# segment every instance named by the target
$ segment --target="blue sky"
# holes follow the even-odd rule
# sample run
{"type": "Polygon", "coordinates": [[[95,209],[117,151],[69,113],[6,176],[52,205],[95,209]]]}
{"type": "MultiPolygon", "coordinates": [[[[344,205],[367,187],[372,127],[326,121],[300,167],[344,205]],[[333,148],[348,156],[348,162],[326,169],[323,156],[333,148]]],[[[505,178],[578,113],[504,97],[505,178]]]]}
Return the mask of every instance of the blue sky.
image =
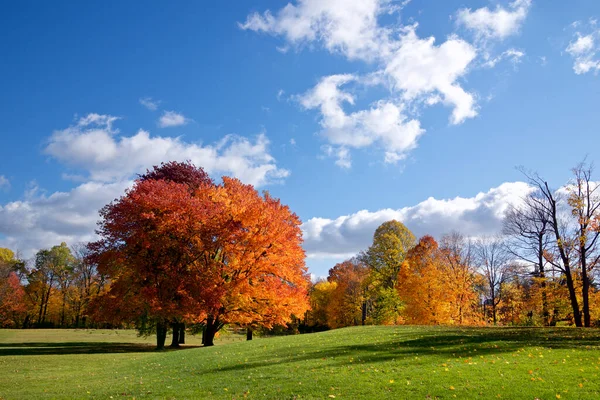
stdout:
{"type": "Polygon", "coordinates": [[[136,174],[161,161],[191,159],[214,176],[233,175],[277,196],[302,218],[309,269],[316,275],[326,275],[329,267],[368,246],[375,228],[387,219],[400,219],[419,236],[428,233],[438,236],[455,229],[473,237],[498,231],[504,209],[529,190],[515,167],[521,165],[539,172],[557,187],[569,180],[569,169],[585,157],[598,161],[600,114],[598,110],[600,91],[600,3],[594,0],[488,1],[295,0],[290,3],[271,1],[176,2],[145,2],[143,7],[128,2],[5,3],[0,13],[0,132],[3,144],[0,162],[0,244],[31,256],[38,248],[92,239],[98,208],[122,193],[136,174]]]}

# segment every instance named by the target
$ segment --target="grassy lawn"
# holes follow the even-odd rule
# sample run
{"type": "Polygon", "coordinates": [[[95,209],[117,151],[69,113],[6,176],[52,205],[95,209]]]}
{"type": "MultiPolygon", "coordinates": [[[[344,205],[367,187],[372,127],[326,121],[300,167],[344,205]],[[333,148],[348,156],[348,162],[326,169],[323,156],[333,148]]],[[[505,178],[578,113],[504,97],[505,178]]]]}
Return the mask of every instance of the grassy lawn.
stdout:
{"type": "Polygon", "coordinates": [[[43,330],[31,331],[0,331],[0,399],[26,398],[174,398],[267,398],[276,399],[313,398],[450,399],[454,398],[557,399],[600,399],[600,331],[568,328],[543,329],[531,328],[368,327],[356,327],[314,334],[241,341],[236,337],[222,340],[230,343],[209,348],[198,348],[199,338],[189,337],[187,348],[175,351],[151,352],[153,338],[143,339],[128,331],[43,330]]]}

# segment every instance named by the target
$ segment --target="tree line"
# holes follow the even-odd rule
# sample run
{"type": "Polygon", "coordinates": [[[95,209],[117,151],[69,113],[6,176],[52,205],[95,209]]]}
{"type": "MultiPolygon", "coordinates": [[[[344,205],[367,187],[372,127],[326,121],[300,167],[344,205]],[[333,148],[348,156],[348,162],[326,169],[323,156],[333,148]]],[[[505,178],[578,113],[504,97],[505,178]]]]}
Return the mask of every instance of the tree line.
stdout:
{"type": "Polygon", "coordinates": [[[593,178],[593,167],[584,162],[572,169],[572,179],[557,190],[539,175],[522,170],[529,184],[530,192],[516,204],[505,209],[502,231],[493,237],[469,238],[456,231],[446,235],[438,241],[427,235],[417,240],[407,227],[397,221],[385,222],[375,230],[372,245],[357,256],[334,266],[325,280],[313,284],[310,294],[311,308],[306,319],[309,329],[324,329],[363,324],[446,324],[469,325],[498,324],[551,326],[562,324],[580,327],[600,326],[600,298],[598,276],[600,221],[600,188],[593,178]]]}
{"type": "Polygon", "coordinates": [[[172,347],[184,342],[186,327],[203,332],[205,345],[211,345],[220,328],[230,323],[247,329],[250,338],[253,330],[291,327],[304,332],[362,324],[446,324],[469,325],[498,324],[551,326],[565,324],[588,327],[600,324],[600,298],[598,280],[600,221],[600,198],[592,167],[583,163],[574,168],[572,181],[556,190],[537,174],[526,173],[531,190],[519,203],[504,210],[503,230],[493,237],[469,238],[455,231],[436,240],[428,234],[418,239],[399,221],[387,221],[376,229],[371,246],[353,258],[331,267],[327,279],[311,284],[305,264],[299,218],[277,199],[227,176],[218,185],[201,169],[189,163],[169,162],[141,174],[129,191],[101,209],[97,242],[69,246],[65,243],[38,251],[33,259],[25,261],[8,249],[0,249],[0,326],[5,327],[135,327],[142,333],[156,333],[158,348],[164,347],[167,331],[172,330],[172,347]]]}

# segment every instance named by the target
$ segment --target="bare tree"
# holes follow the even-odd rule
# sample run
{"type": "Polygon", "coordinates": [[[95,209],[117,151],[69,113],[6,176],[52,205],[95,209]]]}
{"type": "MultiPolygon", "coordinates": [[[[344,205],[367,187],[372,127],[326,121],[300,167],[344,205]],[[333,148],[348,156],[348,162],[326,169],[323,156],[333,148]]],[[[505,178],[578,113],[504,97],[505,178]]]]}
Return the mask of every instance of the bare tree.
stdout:
{"type": "Polygon", "coordinates": [[[568,200],[572,215],[576,218],[576,222],[577,226],[575,242],[578,256],[582,287],[582,305],[583,323],[585,327],[590,327],[591,323],[589,304],[590,277],[594,268],[598,263],[600,256],[597,245],[600,234],[600,230],[594,228],[594,221],[599,216],[600,202],[600,192],[598,184],[592,180],[593,165],[589,165],[584,161],[578,165],[572,170],[574,177],[573,183],[568,186],[569,195],[568,200]]]}
{"type": "Polygon", "coordinates": [[[575,325],[579,327],[583,326],[579,303],[575,286],[574,276],[577,271],[577,262],[574,258],[576,247],[570,227],[569,222],[562,213],[561,207],[563,207],[564,196],[550,187],[547,181],[536,174],[532,174],[522,171],[528,179],[530,184],[535,190],[535,195],[530,197],[531,200],[529,205],[536,213],[543,214],[547,220],[549,232],[552,238],[552,248],[548,251],[544,252],[544,258],[564,276],[569,294],[569,298],[571,305],[575,325]]]}
{"type": "Polygon", "coordinates": [[[77,291],[77,295],[74,299],[73,307],[75,312],[75,324],[78,328],[80,325],[85,326],[86,322],[86,309],[92,299],[102,291],[105,285],[106,281],[105,277],[99,274],[97,270],[96,265],[91,262],[88,256],[89,252],[86,243],[77,243],[70,248],[75,259],[73,275],[74,283],[77,291]]]}
{"type": "Polygon", "coordinates": [[[495,237],[487,237],[477,240],[475,244],[475,258],[481,272],[485,278],[487,286],[487,296],[491,303],[493,320],[494,326],[497,322],[497,307],[502,298],[502,292],[511,272],[510,255],[505,244],[505,240],[501,237],[497,236],[495,237]]]}
{"type": "Polygon", "coordinates": [[[546,267],[548,262],[545,257],[552,241],[550,235],[550,222],[547,210],[546,199],[536,190],[526,196],[521,204],[512,206],[507,210],[503,223],[503,234],[508,236],[506,250],[514,257],[521,261],[533,266],[533,274],[540,283],[542,298],[542,313],[544,325],[551,325],[550,314],[548,310],[546,267]]]}

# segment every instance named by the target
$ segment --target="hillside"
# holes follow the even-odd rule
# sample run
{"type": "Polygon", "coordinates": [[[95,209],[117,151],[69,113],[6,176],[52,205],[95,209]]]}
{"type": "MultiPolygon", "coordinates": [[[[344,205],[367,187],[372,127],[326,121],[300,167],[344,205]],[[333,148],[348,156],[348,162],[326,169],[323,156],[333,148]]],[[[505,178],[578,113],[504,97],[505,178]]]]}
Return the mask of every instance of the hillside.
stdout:
{"type": "MultiPolygon", "coordinates": [[[[600,330],[518,328],[389,327],[368,326],[342,329],[320,333],[242,341],[205,348],[198,347],[175,351],[153,352],[147,341],[135,337],[131,332],[83,331],[48,331],[41,342],[28,331],[0,331],[0,399],[27,398],[268,398],[276,399],[325,398],[349,399],[360,398],[439,398],[582,399],[600,397],[600,330]]],[[[190,338],[189,343],[197,343],[198,338],[190,338]]]]}

